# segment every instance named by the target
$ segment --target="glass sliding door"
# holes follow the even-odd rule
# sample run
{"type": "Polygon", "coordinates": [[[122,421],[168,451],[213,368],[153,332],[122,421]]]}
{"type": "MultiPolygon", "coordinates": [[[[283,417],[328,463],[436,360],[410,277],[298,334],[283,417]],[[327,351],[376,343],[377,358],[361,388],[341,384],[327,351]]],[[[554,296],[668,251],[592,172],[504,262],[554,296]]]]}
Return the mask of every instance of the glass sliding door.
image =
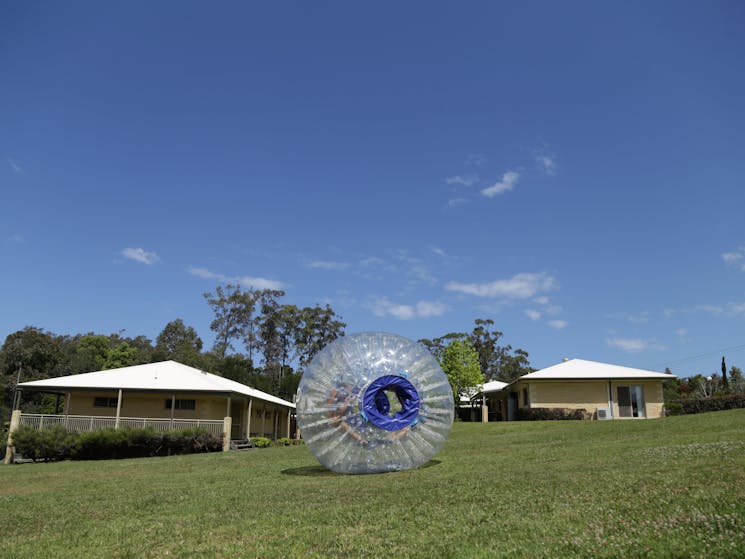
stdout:
{"type": "Polygon", "coordinates": [[[645,409],[643,391],[642,385],[632,385],[630,386],[617,386],[617,398],[620,417],[641,418],[645,417],[645,409]]]}

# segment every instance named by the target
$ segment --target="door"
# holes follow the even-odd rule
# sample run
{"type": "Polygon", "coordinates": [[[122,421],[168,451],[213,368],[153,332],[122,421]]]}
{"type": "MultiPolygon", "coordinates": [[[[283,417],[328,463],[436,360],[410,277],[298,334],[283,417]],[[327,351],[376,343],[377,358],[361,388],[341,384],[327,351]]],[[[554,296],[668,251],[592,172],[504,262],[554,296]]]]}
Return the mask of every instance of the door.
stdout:
{"type": "Polygon", "coordinates": [[[645,411],[643,393],[643,387],[639,385],[634,385],[630,386],[617,386],[617,398],[620,417],[637,418],[641,418],[645,417],[645,411]]]}

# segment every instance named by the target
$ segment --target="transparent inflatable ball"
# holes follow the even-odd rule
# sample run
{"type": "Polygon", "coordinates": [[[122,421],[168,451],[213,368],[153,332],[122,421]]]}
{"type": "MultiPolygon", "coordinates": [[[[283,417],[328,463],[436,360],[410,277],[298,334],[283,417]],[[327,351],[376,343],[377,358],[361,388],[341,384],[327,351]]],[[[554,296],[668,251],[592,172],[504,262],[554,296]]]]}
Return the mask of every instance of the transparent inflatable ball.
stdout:
{"type": "Polygon", "coordinates": [[[328,345],[316,355],[302,376],[297,395],[297,422],[307,446],[323,466],[338,473],[372,473],[402,470],[422,466],[432,459],[446,441],[453,422],[454,404],[449,382],[434,358],[424,346],[399,335],[384,333],[361,333],[341,337],[328,345]]]}

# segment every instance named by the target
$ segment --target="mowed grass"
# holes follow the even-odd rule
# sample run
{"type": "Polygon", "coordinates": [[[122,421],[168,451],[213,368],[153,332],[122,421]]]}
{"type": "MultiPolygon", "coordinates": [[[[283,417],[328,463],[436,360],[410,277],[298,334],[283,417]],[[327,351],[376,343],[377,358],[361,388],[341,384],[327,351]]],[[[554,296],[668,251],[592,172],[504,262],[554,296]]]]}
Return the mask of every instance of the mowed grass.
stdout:
{"type": "Polygon", "coordinates": [[[745,557],[745,409],[644,421],[456,424],[445,448],[425,468],[378,475],[344,476],[323,470],[305,447],[272,448],[253,451],[118,461],[19,465],[0,467],[0,556],[7,557],[688,557],[745,557]]]}

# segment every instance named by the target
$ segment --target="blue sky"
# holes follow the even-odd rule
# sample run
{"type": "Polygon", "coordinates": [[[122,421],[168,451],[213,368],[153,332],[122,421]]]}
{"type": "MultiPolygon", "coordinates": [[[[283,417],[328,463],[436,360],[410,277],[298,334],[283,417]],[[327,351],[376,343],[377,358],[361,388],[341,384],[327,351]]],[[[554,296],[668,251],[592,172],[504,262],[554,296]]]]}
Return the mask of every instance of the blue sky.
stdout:
{"type": "Polygon", "coordinates": [[[5,2],[0,11],[0,339],[29,324],[60,333],[100,332],[156,337],[168,321],[181,317],[211,345],[210,310],[200,295],[225,282],[285,289],[285,302],[303,305],[330,303],[352,331],[385,330],[417,339],[470,329],[474,318],[492,318],[508,344],[526,349],[538,369],[572,356],[658,370],[668,365],[679,375],[716,371],[722,352],[733,365],[745,366],[745,5],[741,2],[569,2],[368,3],[126,2],[5,2]]]}

